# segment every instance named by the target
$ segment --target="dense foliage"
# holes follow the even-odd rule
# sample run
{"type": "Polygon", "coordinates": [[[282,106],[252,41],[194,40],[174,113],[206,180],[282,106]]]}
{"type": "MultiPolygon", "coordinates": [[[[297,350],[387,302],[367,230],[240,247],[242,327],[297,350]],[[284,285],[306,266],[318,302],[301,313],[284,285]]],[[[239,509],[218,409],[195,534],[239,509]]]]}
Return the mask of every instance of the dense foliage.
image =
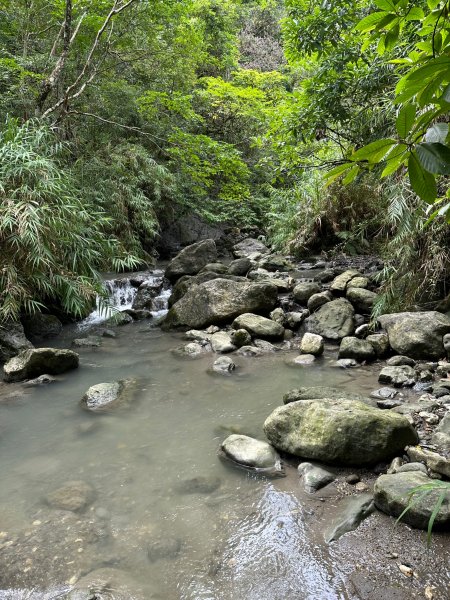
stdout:
{"type": "Polygon", "coordinates": [[[448,128],[450,39],[449,2],[431,0],[207,0],[3,0],[0,9],[0,153],[2,158],[0,188],[0,319],[57,305],[69,314],[81,315],[101,288],[99,270],[128,268],[151,261],[162,227],[192,211],[205,220],[264,228],[274,247],[300,255],[312,251],[385,252],[388,257],[383,307],[395,305],[400,295],[403,306],[434,296],[447,278],[448,234],[440,219],[448,211],[448,128]],[[426,202],[430,204],[438,220],[426,227],[426,202]],[[417,277],[405,276],[414,265],[417,277]]]}

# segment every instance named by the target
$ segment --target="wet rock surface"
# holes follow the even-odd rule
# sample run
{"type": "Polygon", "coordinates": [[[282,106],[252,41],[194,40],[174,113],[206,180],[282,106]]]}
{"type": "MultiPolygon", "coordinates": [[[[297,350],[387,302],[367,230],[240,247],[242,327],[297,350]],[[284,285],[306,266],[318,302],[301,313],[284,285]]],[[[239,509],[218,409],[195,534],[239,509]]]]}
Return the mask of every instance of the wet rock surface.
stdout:
{"type": "Polygon", "coordinates": [[[350,302],[344,299],[339,299],[326,303],[321,307],[312,315],[306,319],[306,329],[308,332],[318,334],[329,340],[338,341],[345,337],[353,334],[355,328],[354,317],[355,312],[350,302]]]}
{"type": "Polygon", "coordinates": [[[174,281],[184,275],[196,275],[206,264],[214,262],[217,258],[217,249],[214,240],[210,239],[195,243],[183,249],[169,264],[165,271],[165,275],[170,281],[174,281]]]}
{"type": "Polygon", "coordinates": [[[90,485],[83,481],[68,481],[61,487],[47,494],[45,501],[53,508],[75,512],[84,510],[93,499],[95,494],[93,489],[90,485]]]}
{"type": "Polygon", "coordinates": [[[120,408],[126,408],[134,399],[136,388],[136,381],[131,379],[126,380],[120,380],[116,382],[100,383],[90,387],[81,400],[82,407],[91,412],[105,412],[120,408]]]}
{"type": "Polygon", "coordinates": [[[70,370],[78,368],[79,364],[79,358],[78,354],[70,350],[63,350],[51,348],[40,348],[38,349],[31,349],[22,351],[16,356],[8,361],[4,366],[4,377],[5,381],[10,382],[20,381],[26,379],[30,379],[45,374],[55,375],[63,373],[70,370]]]}
{"type": "Polygon", "coordinates": [[[0,324],[0,364],[7,361],[22,351],[33,347],[32,343],[26,338],[22,324],[19,322],[5,322],[0,324]]]}
{"type": "Polygon", "coordinates": [[[221,445],[221,449],[224,455],[230,460],[241,466],[256,469],[268,469],[281,470],[279,455],[271,445],[266,442],[262,441],[243,435],[231,435],[225,439],[221,445]]]}

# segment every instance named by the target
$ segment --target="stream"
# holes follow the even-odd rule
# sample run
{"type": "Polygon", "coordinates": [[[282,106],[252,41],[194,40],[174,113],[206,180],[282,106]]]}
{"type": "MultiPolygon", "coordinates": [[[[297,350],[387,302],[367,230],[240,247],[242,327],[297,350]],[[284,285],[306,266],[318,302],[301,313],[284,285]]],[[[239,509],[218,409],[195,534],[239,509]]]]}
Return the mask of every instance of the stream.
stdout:
{"type": "MultiPolygon", "coordinates": [[[[215,356],[208,353],[194,360],[177,356],[172,351],[183,343],[183,334],[162,332],[151,319],[115,328],[116,338],[103,338],[101,348],[79,348],[80,368],[59,377],[51,385],[27,388],[21,384],[0,384],[0,600],[87,599],[102,598],[176,600],[389,600],[425,598],[425,589],[431,590],[433,600],[447,600],[450,583],[448,535],[435,533],[430,551],[426,547],[426,533],[409,528],[378,512],[369,517],[358,529],[327,545],[323,535],[338,510],[342,497],[357,493],[342,477],[319,493],[309,496],[300,485],[295,461],[286,463],[286,478],[272,479],[236,468],[217,457],[221,441],[232,432],[242,432],[263,439],[262,424],[288,390],[301,386],[327,385],[366,394],[377,388],[377,370],[369,366],[345,371],[333,366],[337,353],[332,347],[312,366],[291,367],[284,362],[293,352],[279,352],[258,357],[236,357],[237,370],[229,376],[212,375],[209,371],[215,356]],[[127,378],[136,379],[139,393],[127,409],[105,414],[92,414],[80,408],[80,400],[90,385],[127,378]],[[68,481],[85,481],[95,492],[85,511],[76,514],[54,509],[45,502],[45,496],[68,481]],[[108,587],[102,596],[75,595],[70,590],[93,571],[108,579],[108,587]],[[412,566],[416,576],[405,578],[398,565],[412,566]]],[[[97,311],[81,328],[68,327],[50,346],[69,347],[72,339],[86,334],[86,327],[102,321],[97,311]]],[[[113,291],[116,305],[131,306],[133,291],[126,285],[113,291]]],[[[356,471],[370,488],[375,476],[372,472],[356,471]]],[[[163,292],[157,317],[163,315],[167,291],[163,292]]]]}

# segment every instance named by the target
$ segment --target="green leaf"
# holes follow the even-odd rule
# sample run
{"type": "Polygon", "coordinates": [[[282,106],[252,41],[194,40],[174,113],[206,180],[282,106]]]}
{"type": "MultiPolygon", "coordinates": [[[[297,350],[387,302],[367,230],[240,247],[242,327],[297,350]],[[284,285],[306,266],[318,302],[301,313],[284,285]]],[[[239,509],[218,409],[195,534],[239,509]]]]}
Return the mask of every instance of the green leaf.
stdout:
{"type": "Polygon", "coordinates": [[[388,12],[384,11],[376,12],[370,14],[364,18],[356,25],[355,30],[362,32],[367,32],[373,30],[385,16],[389,14],[388,12]]]}
{"type": "Polygon", "coordinates": [[[423,200],[429,204],[433,204],[437,196],[437,187],[435,177],[423,169],[419,161],[415,152],[411,152],[408,162],[408,173],[411,186],[414,192],[423,200]]]}
{"type": "Polygon", "coordinates": [[[450,84],[448,84],[443,93],[441,97],[443,100],[450,103],[450,84]]]}
{"type": "Polygon", "coordinates": [[[425,142],[430,143],[435,143],[437,142],[445,145],[449,131],[449,123],[436,123],[428,129],[425,135],[425,142]]]}
{"type": "Polygon", "coordinates": [[[354,167],[353,163],[346,163],[336,167],[330,171],[326,175],[326,185],[327,187],[333,183],[336,180],[343,175],[348,171],[354,167]]]}
{"type": "Polygon", "coordinates": [[[417,155],[423,168],[427,170],[430,173],[437,174],[450,175],[450,147],[438,142],[432,143],[425,143],[427,142],[416,145],[417,155]]]}
{"type": "Polygon", "coordinates": [[[353,153],[350,159],[354,161],[366,160],[371,163],[377,163],[384,159],[391,149],[397,143],[395,139],[386,139],[378,140],[367,145],[353,153]]]}
{"type": "Polygon", "coordinates": [[[354,165],[349,171],[345,177],[342,182],[345,185],[352,183],[360,171],[360,169],[359,165],[354,165]]]}
{"type": "Polygon", "coordinates": [[[394,0],[374,0],[375,5],[381,10],[386,11],[394,11],[397,9],[396,8],[394,0]]]}
{"type": "Polygon", "coordinates": [[[408,147],[404,144],[400,144],[396,147],[395,147],[389,155],[386,166],[381,175],[381,179],[392,174],[404,163],[407,157],[408,153],[408,147]]]}
{"type": "Polygon", "coordinates": [[[423,10],[419,7],[412,7],[409,11],[405,17],[406,21],[420,21],[424,19],[425,17],[423,10]]]}
{"type": "Polygon", "coordinates": [[[396,122],[396,126],[398,134],[402,140],[406,138],[410,132],[415,120],[416,114],[416,107],[412,104],[405,104],[399,112],[396,122]]]}
{"type": "Polygon", "coordinates": [[[385,51],[387,51],[388,52],[394,48],[399,36],[400,29],[399,24],[397,24],[390,30],[389,30],[385,37],[385,51]]]}

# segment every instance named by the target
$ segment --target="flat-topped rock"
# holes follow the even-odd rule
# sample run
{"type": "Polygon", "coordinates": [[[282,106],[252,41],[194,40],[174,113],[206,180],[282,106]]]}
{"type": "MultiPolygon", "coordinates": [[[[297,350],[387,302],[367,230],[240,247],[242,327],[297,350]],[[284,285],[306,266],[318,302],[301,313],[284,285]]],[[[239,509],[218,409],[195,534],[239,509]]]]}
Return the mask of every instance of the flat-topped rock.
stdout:
{"type": "Polygon", "coordinates": [[[165,276],[171,281],[175,281],[183,275],[196,275],[204,267],[209,263],[214,263],[217,259],[217,249],[214,240],[207,239],[188,246],[181,251],[169,264],[165,272],[165,276]]]}
{"type": "Polygon", "coordinates": [[[343,465],[356,466],[369,465],[386,460],[403,451],[406,445],[418,443],[417,433],[405,417],[391,412],[378,409],[359,402],[341,399],[324,399],[319,400],[301,400],[276,408],[264,423],[264,431],[270,443],[279,450],[304,458],[343,465]]]}
{"type": "Polygon", "coordinates": [[[21,352],[16,356],[9,360],[4,366],[4,377],[5,381],[10,382],[20,381],[37,377],[44,374],[56,375],[79,367],[79,355],[73,351],[65,349],[43,348],[37,349],[28,349],[21,352]]]}
{"type": "Polygon", "coordinates": [[[226,279],[218,278],[199,285],[192,286],[181,299],[171,307],[163,324],[163,329],[184,328],[201,328],[213,324],[219,324],[230,322],[240,315],[246,313],[259,313],[264,312],[269,313],[275,306],[278,296],[276,287],[267,283],[252,283],[231,281],[226,279]]]}
{"type": "Polygon", "coordinates": [[[274,340],[278,340],[282,338],[284,333],[284,327],[275,321],[252,313],[244,313],[234,320],[232,325],[235,330],[244,329],[252,335],[263,339],[274,340]]]}

